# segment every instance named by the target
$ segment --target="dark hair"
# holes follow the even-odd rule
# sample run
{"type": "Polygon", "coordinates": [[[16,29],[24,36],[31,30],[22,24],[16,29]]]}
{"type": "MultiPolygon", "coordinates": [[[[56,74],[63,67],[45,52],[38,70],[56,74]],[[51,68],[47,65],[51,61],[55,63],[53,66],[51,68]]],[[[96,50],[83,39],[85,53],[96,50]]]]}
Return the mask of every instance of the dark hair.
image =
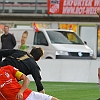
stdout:
{"type": "Polygon", "coordinates": [[[5,25],[4,28],[7,27],[9,28],[9,26],[5,25]]]}
{"type": "Polygon", "coordinates": [[[43,49],[39,47],[39,48],[34,47],[31,51],[30,54],[34,57],[35,61],[37,61],[41,58],[39,57],[42,57],[44,53],[43,49]]]}

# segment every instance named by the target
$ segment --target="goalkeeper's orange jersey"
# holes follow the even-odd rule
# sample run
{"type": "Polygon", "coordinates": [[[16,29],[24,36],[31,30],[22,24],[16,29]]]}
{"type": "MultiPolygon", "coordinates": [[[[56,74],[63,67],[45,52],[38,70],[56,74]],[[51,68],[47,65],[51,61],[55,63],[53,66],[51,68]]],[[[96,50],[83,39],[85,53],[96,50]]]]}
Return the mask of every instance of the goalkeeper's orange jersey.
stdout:
{"type": "MultiPolygon", "coordinates": [[[[23,73],[19,72],[18,69],[15,68],[9,65],[7,66],[1,67],[0,70],[0,100],[16,100],[16,95],[19,91],[21,87],[22,86],[18,83],[17,79],[21,79],[19,78],[21,77],[23,73]]],[[[25,100],[32,91],[33,90],[26,89],[23,94],[24,99],[22,100],[25,100]]]]}

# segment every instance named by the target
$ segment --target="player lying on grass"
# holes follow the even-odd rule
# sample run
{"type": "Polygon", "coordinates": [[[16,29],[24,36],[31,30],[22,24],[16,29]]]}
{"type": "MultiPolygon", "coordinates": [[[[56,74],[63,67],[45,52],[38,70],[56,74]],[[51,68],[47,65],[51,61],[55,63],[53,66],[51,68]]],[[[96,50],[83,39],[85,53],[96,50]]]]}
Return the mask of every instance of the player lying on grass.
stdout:
{"type": "Polygon", "coordinates": [[[30,81],[29,80],[26,76],[26,75],[19,71],[17,71],[19,70],[10,65],[6,65],[8,66],[1,67],[0,70],[0,100],[58,100],[58,99],[52,96],[45,94],[33,91],[27,88],[29,84],[30,81]],[[23,80],[23,81],[22,85],[16,80],[23,80]]]}
{"type": "Polygon", "coordinates": [[[42,80],[40,73],[40,68],[36,62],[36,61],[40,59],[40,58],[43,54],[43,52],[42,48],[35,48],[35,47],[31,50],[30,54],[24,51],[12,49],[6,49],[8,50],[4,49],[5,50],[1,49],[0,52],[0,62],[1,60],[0,65],[0,67],[8,65],[11,65],[15,67],[25,74],[26,75],[27,75],[31,74],[33,78],[35,81],[37,87],[37,91],[42,93],[46,92],[44,90],[43,84],[42,86],[41,78],[42,80]],[[2,61],[1,61],[2,59],[2,57],[7,57],[2,61]]]}

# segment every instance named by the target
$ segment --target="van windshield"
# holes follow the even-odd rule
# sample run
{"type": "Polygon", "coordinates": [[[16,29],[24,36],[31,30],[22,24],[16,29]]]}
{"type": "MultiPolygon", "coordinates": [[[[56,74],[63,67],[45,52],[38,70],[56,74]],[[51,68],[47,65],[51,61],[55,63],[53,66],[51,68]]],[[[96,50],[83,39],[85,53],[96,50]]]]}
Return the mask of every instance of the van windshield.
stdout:
{"type": "Polygon", "coordinates": [[[47,31],[47,33],[50,39],[51,43],[56,44],[78,44],[83,45],[84,44],[80,38],[75,34],[77,33],[65,31],[47,31]]]}

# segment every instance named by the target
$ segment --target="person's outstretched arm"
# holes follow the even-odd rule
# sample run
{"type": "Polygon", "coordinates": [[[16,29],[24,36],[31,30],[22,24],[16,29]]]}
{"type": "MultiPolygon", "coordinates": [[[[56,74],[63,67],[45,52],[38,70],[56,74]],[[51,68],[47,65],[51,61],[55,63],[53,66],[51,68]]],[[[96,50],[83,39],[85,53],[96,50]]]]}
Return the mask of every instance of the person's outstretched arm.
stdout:
{"type": "MultiPolygon", "coordinates": [[[[25,76],[27,75],[23,74],[20,79],[21,80],[23,80],[22,86],[18,93],[17,92],[16,98],[19,100],[23,100],[23,93],[26,89],[28,86],[30,82],[30,80],[25,76]]],[[[20,73],[20,72],[19,71],[19,73],[20,73]]]]}
{"type": "Polygon", "coordinates": [[[45,91],[41,81],[40,69],[37,67],[39,66],[32,68],[31,71],[32,76],[34,79],[37,87],[37,91],[41,93],[45,93],[45,91]]]}
{"type": "Polygon", "coordinates": [[[2,61],[2,57],[6,57],[10,55],[16,51],[15,49],[0,49],[0,61],[2,61]]]}

